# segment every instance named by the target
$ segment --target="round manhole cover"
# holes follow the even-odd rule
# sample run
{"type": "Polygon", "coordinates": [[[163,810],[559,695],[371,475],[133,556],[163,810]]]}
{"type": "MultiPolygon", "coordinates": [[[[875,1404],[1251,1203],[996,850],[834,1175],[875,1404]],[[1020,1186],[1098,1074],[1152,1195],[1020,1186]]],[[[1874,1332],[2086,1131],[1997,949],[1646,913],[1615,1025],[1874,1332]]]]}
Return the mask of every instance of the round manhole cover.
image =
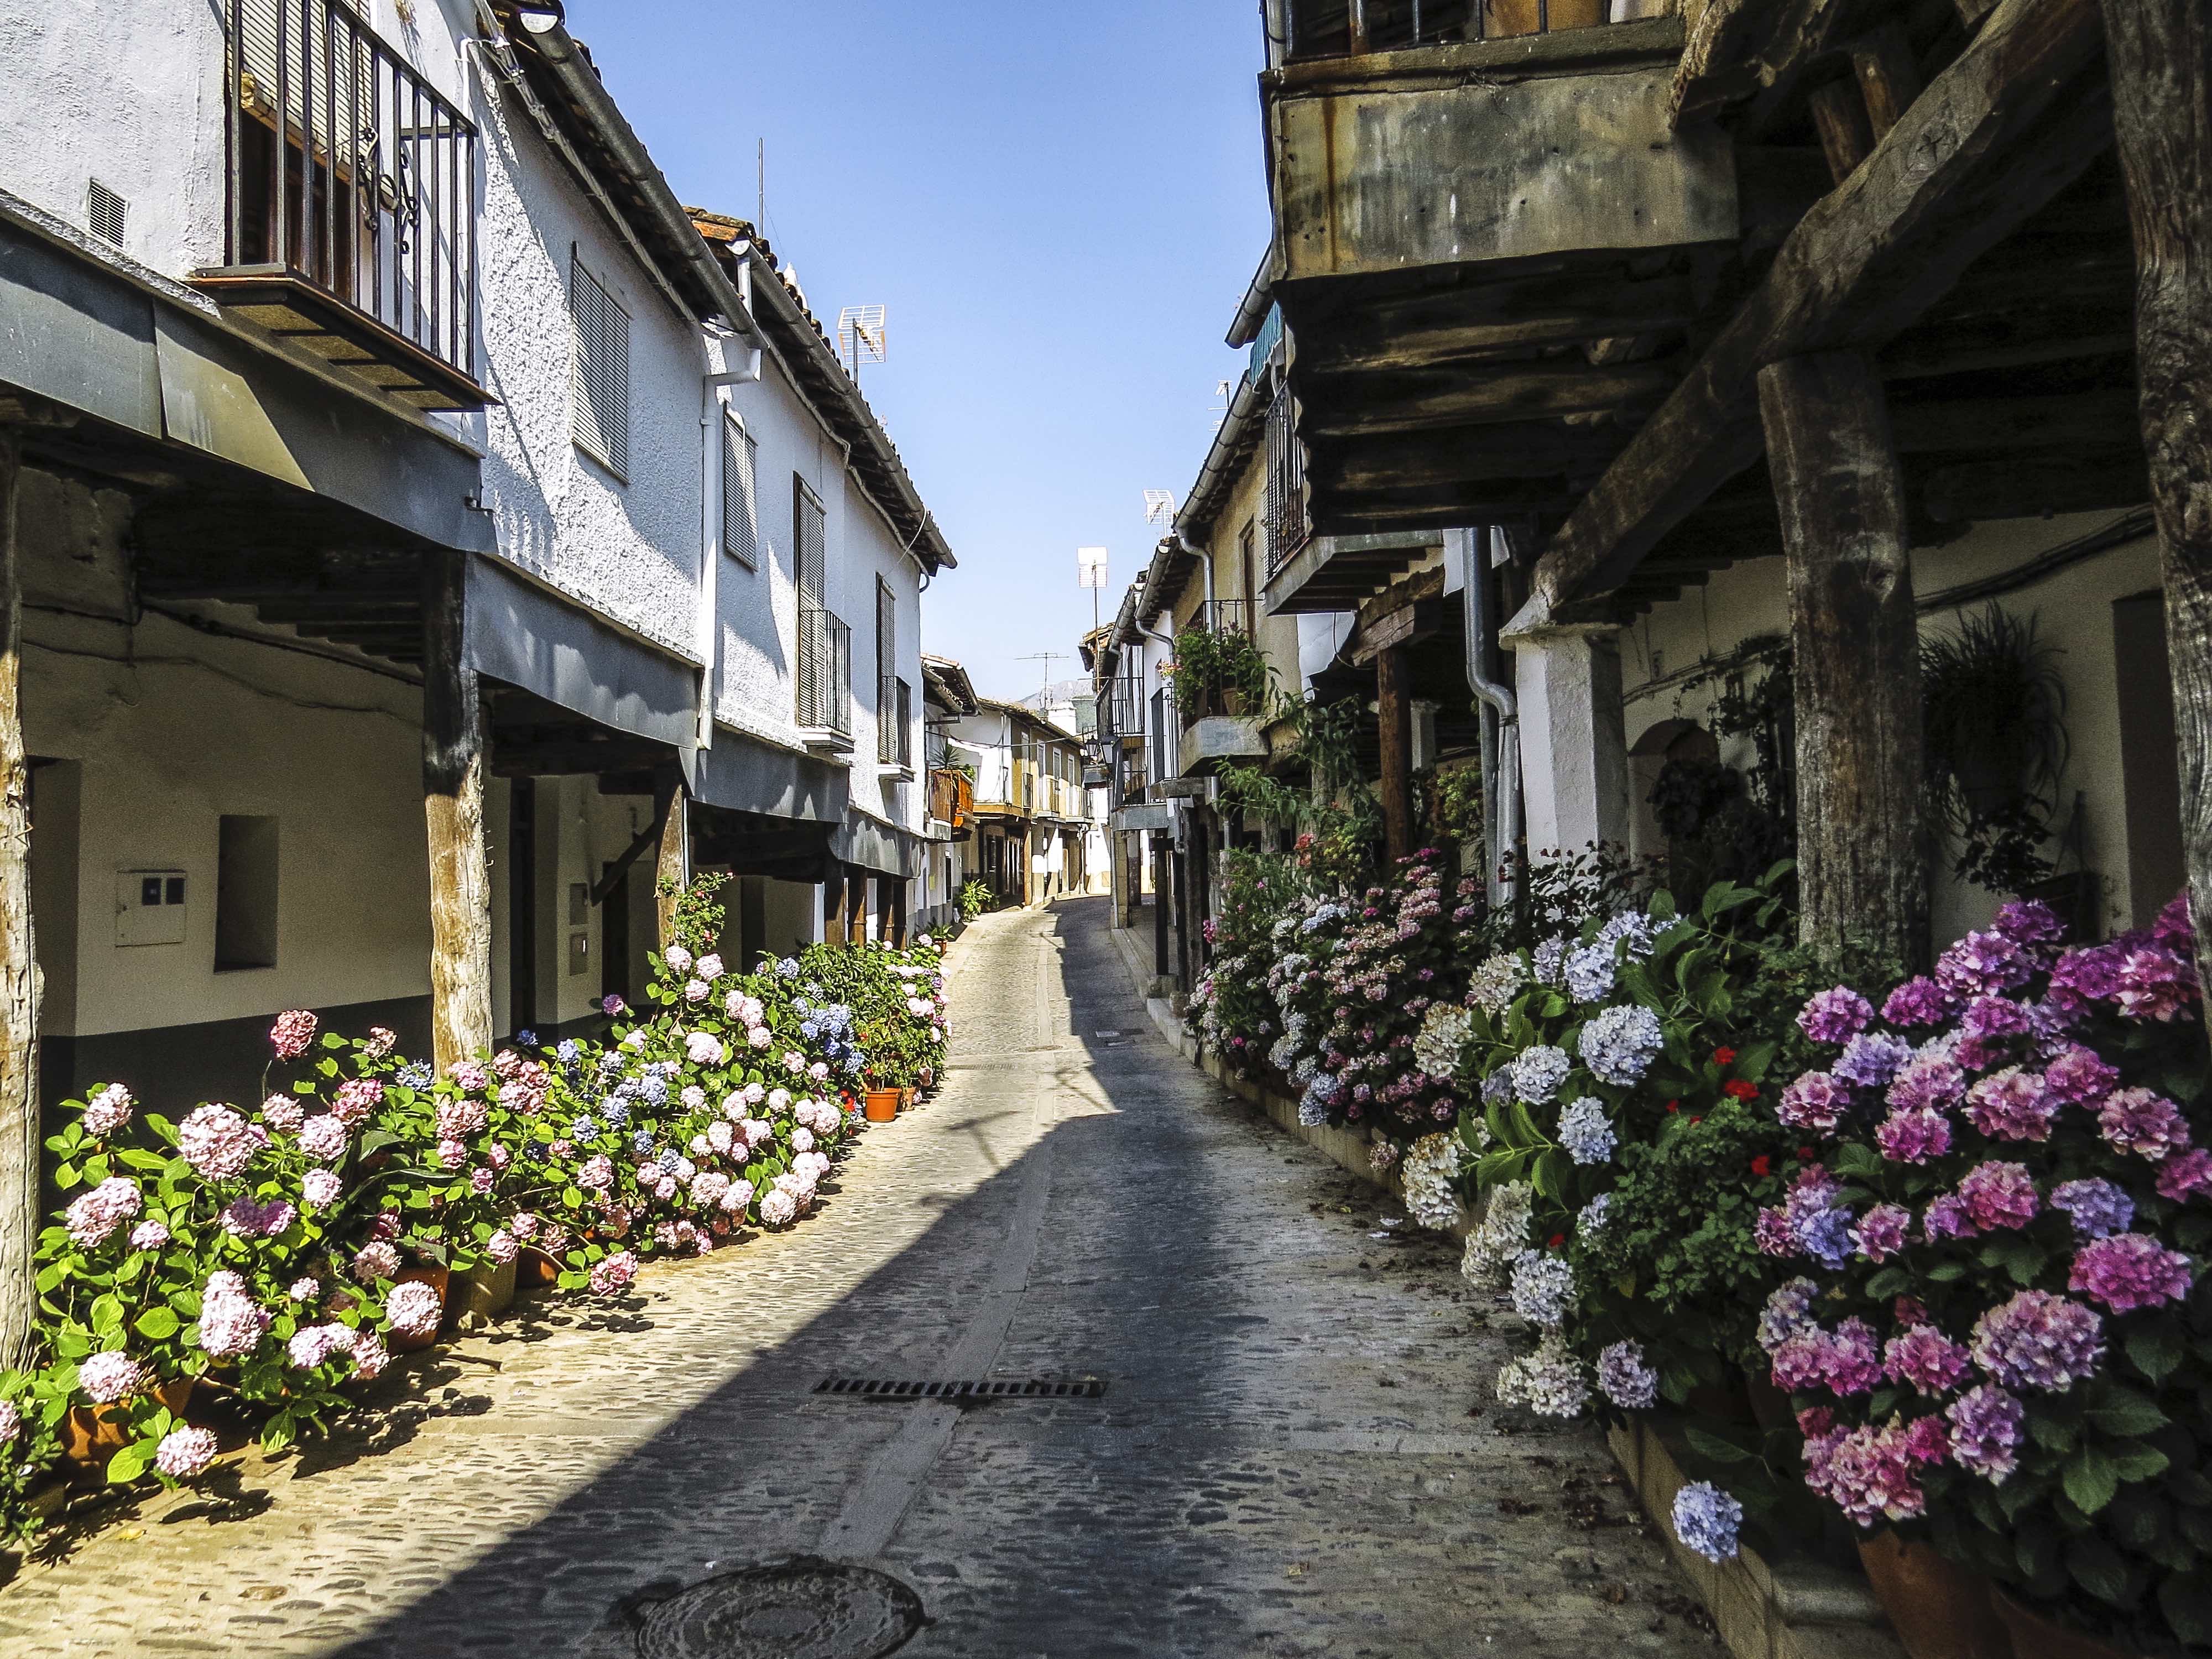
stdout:
{"type": "Polygon", "coordinates": [[[902,1646],[924,1623],[923,1606],[915,1593],[899,1580],[870,1569],[803,1557],[772,1562],[705,1580],[640,1610],[636,1650],[642,1659],[878,1659],[902,1646]]]}

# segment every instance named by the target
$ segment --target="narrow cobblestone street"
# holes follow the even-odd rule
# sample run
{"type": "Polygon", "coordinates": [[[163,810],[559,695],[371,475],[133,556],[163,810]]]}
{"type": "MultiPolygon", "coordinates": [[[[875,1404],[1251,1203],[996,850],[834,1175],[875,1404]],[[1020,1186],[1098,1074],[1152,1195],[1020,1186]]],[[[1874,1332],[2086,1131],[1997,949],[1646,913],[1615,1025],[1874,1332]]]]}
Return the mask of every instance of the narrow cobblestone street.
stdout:
{"type": "MultiPolygon", "coordinates": [[[[155,1500],[25,1569],[0,1595],[0,1644],[10,1656],[252,1652],[269,1655],[625,1654],[641,1650],[629,1609],[750,1565],[794,1553],[869,1562],[913,1588],[931,1622],[900,1651],[915,1656],[1670,1655],[1713,1652],[1654,1534],[1638,1526],[1594,1431],[1544,1425],[1492,1404],[1486,1382],[1506,1347],[1459,1276],[1450,1241],[1389,1239],[1376,1196],[1224,1096],[1158,1038],[1104,933],[1104,901],[987,917],[960,945],[949,976],[957,1040],[950,1083],[932,1104],[866,1138],[817,1217],[700,1263],[648,1269],[630,1304],[602,1314],[525,1308],[494,1334],[443,1349],[380,1385],[403,1403],[380,1425],[271,1462],[251,1457],[219,1491],[155,1500]],[[959,1407],[831,1401],[811,1390],[838,1377],[1103,1377],[1103,1399],[959,1407]]],[[[659,1652],[786,1653],[756,1633],[752,1645],[661,1647],[659,1652]]]]}

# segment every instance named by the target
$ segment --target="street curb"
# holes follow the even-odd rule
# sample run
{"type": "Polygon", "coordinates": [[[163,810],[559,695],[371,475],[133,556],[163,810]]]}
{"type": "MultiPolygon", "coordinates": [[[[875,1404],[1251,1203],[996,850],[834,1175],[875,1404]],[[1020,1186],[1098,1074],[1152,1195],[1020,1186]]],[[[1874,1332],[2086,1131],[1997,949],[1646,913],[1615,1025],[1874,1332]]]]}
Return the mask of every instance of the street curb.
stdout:
{"type": "MultiPolygon", "coordinates": [[[[1771,1565],[1749,1547],[1725,1564],[1711,1563],[1680,1544],[1668,1519],[1675,1494],[1688,1480],[1667,1440],[1668,1425],[1646,1416],[1607,1431],[1607,1444],[1620,1469],[1735,1659],[1906,1659],[1863,1577],[1798,1559],[1771,1565]]],[[[1216,1056],[1204,1054],[1167,1001],[1146,995],[1145,978],[1118,938],[1117,951],[1161,1036],[1226,1090],[1349,1173],[1401,1199],[1403,1188],[1396,1172],[1376,1172],[1369,1159],[1368,1140],[1346,1130],[1300,1124],[1296,1103],[1234,1073],[1216,1056]]],[[[1464,1240],[1477,1219],[1463,1213],[1450,1232],[1464,1240]]]]}

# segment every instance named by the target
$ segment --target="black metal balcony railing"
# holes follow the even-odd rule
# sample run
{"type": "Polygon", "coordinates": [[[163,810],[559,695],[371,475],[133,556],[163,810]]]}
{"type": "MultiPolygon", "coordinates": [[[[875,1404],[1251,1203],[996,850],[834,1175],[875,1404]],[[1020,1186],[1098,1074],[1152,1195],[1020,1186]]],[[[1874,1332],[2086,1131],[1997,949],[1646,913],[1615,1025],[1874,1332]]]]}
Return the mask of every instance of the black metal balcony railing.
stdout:
{"type": "Polygon", "coordinates": [[[229,34],[225,266],[200,273],[220,298],[295,319],[270,325],[309,337],[309,346],[427,407],[469,407],[476,327],[477,236],[476,129],[341,0],[222,0],[229,34]],[[300,312],[316,323],[319,295],[375,327],[363,331],[337,314],[324,330],[298,325],[300,312]],[[395,340],[433,360],[425,365],[383,349],[395,340]]]}
{"type": "Polygon", "coordinates": [[[1304,62],[1596,26],[1611,21],[1611,0],[1286,0],[1283,14],[1285,30],[1285,62],[1304,62]]]}
{"type": "Polygon", "coordinates": [[[805,609],[799,611],[797,660],[797,723],[804,729],[832,732],[849,738],[852,732],[851,639],[849,626],[825,609],[805,609]]]}
{"type": "Polygon", "coordinates": [[[879,685],[878,732],[879,764],[910,769],[912,763],[911,734],[911,690],[907,683],[895,676],[887,676],[879,685]]]}
{"type": "Polygon", "coordinates": [[[1266,465],[1263,513],[1267,569],[1270,579],[1305,546],[1312,535],[1304,483],[1304,450],[1296,431],[1296,404],[1287,384],[1279,390],[1267,416],[1265,440],[1266,465]]]}
{"type": "Polygon", "coordinates": [[[1140,684],[1131,678],[1114,680],[1105,703],[1109,711],[1108,725],[1109,735],[1115,739],[1142,739],[1147,729],[1146,698],[1140,684]]]}
{"type": "Polygon", "coordinates": [[[1188,626],[1211,633],[1238,633],[1251,638],[1257,611],[1253,605],[1243,599],[1217,599],[1202,603],[1188,626]]]}

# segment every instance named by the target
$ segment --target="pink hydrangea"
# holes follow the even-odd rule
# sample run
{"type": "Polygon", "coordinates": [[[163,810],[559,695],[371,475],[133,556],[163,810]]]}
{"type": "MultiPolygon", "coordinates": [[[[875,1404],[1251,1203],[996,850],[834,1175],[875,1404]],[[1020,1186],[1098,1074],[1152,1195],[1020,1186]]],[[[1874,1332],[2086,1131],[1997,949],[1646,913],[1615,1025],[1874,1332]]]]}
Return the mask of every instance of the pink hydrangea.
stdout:
{"type": "Polygon", "coordinates": [[[480,1097],[465,1095],[459,1097],[448,1097],[439,1100],[435,1114],[436,1135],[441,1141],[463,1139],[483,1132],[489,1122],[489,1103],[480,1097]]]}
{"type": "Polygon", "coordinates": [[[205,1179],[219,1182],[232,1181],[244,1173],[264,1143],[246,1119],[226,1104],[210,1103],[198,1107],[178,1126],[179,1150],[188,1164],[205,1179]]]}
{"type": "Polygon", "coordinates": [[[2160,1164],[2154,1188],[2160,1195],[2172,1201],[2184,1202],[2191,1198],[2212,1190],[2212,1152],[2196,1149],[2170,1156],[2160,1164]]]}
{"type": "Polygon", "coordinates": [[[799,1212],[799,1202],[792,1194],[777,1186],[763,1194],[759,1200],[759,1215],[763,1225],[774,1228],[787,1225],[795,1219],[799,1212]]]}
{"type": "Polygon", "coordinates": [[[1905,1430],[1895,1422],[1886,1427],[1863,1426],[1842,1434],[1826,1447],[1816,1468],[1808,1459],[1807,1485],[1826,1498],[1861,1528],[1871,1528],[1884,1518],[1893,1522],[1909,1520],[1925,1513],[1925,1501],[1905,1430]]]}
{"type": "Polygon", "coordinates": [[[750,1182],[739,1179],[732,1181],[719,1201],[719,1206],[726,1214],[741,1216],[750,1207],[754,1196],[754,1188],[750,1182]]]}
{"type": "Polygon", "coordinates": [[[318,1027],[317,1017],[307,1011],[295,1009],[279,1013],[268,1035],[276,1056],[279,1060],[294,1060],[305,1054],[311,1044],[318,1027]]]}
{"type": "Polygon", "coordinates": [[[72,1242],[81,1249],[89,1249],[102,1243],[128,1220],[139,1213],[143,1206],[143,1194],[137,1182],[123,1176],[111,1176],[70,1203],[65,1212],[65,1225],[72,1242]]]}
{"type": "Polygon", "coordinates": [[[531,1242],[538,1237],[543,1224],[540,1218],[532,1212],[518,1212],[508,1220],[507,1230],[514,1237],[525,1243],[531,1242]]]}
{"type": "Polygon", "coordinates": [[[694,1030],[685,1038],[686,1055],[691,1064],[700,1066],[719,1066],[726,1059],[727,1051],[719,1039],[709,1032],[694,1030]]]}
{"type": "Polygon", "coordinates": [[[1893,1079],[1885,1099],[1898,1110],[1939,1110],[1959,1101],[1965,1092],[1967,1080],[1963,1071],[1946,1052],[1923,1052],[1901,1067],[1893,1079]]]}
{"type": "Polygon", "coordinates": [[[1861,994],[1841,985],[1818,993],[1809,999],[1796,1018],[1797,1025],[1813,1042],[1832,1046],[1840,1045],[1865,1029],[1875,1013],[1871,1005],[1861,994]]]}
{"type": "Polygon", "coordinates": [[[2092,1241],[2077,1251],[2069,1276],[2069,1289],[2084,1294],[2118,1314],[2184,1299],[2189,1295],[2191,1281],[2190,1257],[2166,1249],[2148,1235],[2129,1232],[2092,1241]]]}
{"type": "Polygon", "coordinates": [[[482,1093],[491,1086],[492,1079],[489,1071],[481,1060],[474,1059],[463,1059],[453,1063],[447,1070],[447,1078],[464,1092],[482,1093]]]}
{"type": "Polygon", "coordinates": [[[161,1219],[150,1218],[139,1223],[133,1230],[129,1239],[130,1247],[136,1251],[148,1251],[160,1249],[169,1243],[173,1236],[167,1225],[161,1219]]]}
{"type": "Polygon", "coordinates": [[[578,1171],[576,1178],[579,1186],[589,1191],[604,1192],[611,1187],[614,1180],[615,1171],[611,1158],[603,1153],[597,1154],[586,1160],[578,1171]]]}
{"type": "Polygon", "coordinates": [[[391,1328],[402,1334],[414,1339],[434,1334],[442,1316],[442,1302],[438,1291],[428,1284],[418,1279],[397,1284],[385,1299],[385,1311],[391,1328]]]}
{"type": "Polygon", "coordinates": [[[343,1192],[343,1182],[335,1172],[326,1170],[314,1170],[306,1173],[302,1179],[301,1190],[303,1201],[312,1209],[325,1210],[337,1203],[343,1192]]]}
{"type": "Polygon", "coordinates": [[[349,1128],[357,1127],[369,1118],[382,1104],[386,1085],[379,1079],[357,1078],[341,1083],[335,1091],[330,1112],[349,1128]]]}
{"type": "Polygon", "coordinates": [[[297,1101],[284,1095],[272,1094],[264,1098],[261,1109],[263,1122],[277,1133],[294,1134],[301,1127],[306,1117],[305,1108],[297,1101]]]}
{"type": "Polygon", "coordinates": [[[2093,1050],[2077,1044],[2067,1047],[2051,1059],[2045,1070],[2045,1087],[2059,1099],[2069,1104],[2089,1105],[2101,1101],[2118,1082],[2119,1073],[2093,1050]]]}
{"type": "Polygon", "coordinates": [[[371,1329],[361,1329],[353,1333],[352,1354],[356,1376],[365,1381],[374,1380],[386,1368],[391,1355],[380,1334],[371,1329]]]}
{"type": "Polygon", "coordinates": [[[520,1245],[514,1235],[505,1230],[496,1230],[484,1241],[485,1255],[496,1265],[504,1266],[515,1261],[520,1252],[520,1245]]]}
{"type": "Polygon", "coordinates": [[[171,1430],[156,1446],[154,1465],[161,1474],[173,1480],[186,1480],[197,1478],[212,1464],[219,1450],[218,1438],[211,1430],[187,1425],[171,1430]]]}
{"type": "Polygon", "coordinates": [[[1973,1237],[1978,1230],[1969,1214],[1966,1200],[1957,1194],[1939,1195],[1930,1201],[1923,1218],[1923,1235],[1931,1242],[1951,1238],[1973,1237]]]}
{"type": "Polygon", "coordinates": [[[2053,1293],[2027,1289],[1983,1316],[1976,1323],[1969,1343],[1975,1363],[1993,1380],[2008,1388],[2033,1388],[2060,1393],[2095,1373],[2103,1358],[2102,1319],[2090,1309],[2053,1293]]]}
{"type": "Polygon", "coordinates": [[[372,1027],[368,1038],[362,1045],[362,1052],[369,1059],[378,1060],[386,1058],[395,1051],[398,1042],[397,1033],[386,1028],[372,1027]]]}
{"type": "Polygon", "coordinates": [[[601,1296],[611,1296],[626,1288],[634,1281],[639,1267],[639,1261],[635,1253],[626,1250],[611,1254],[592,1267],[588,1275],[590,1287],[593,1293],[601,1296]]]}
{"type": "Polygon", "coordinates": [[[93,1094],[87,1103],[81,1121],[86,1132],[93,1136],[104,1138],[125,1126],[132,1117],[135,1102],[130,1090],[119,1084],[111,1084],[93,1094]]]}
{"type": "Polygon", "coordinates": [[[226,1269],[211,1273],[202,1291],[202,1307],[198,1327],[201,1346],[212,1359],[241,1359],[258,1346],[271,1321],[271,1315],[253,1301],[241,1276],[226,1269]]]}
{"type": "Polygon", "coordinates": [[[438,1164],[445,1169],[457,1169],[468,1159],[468,1149],[466,1143],[458,1139],[446,1138],[436,1141],[434,1150],[438,1164]]]}
{"type": "Polygon", "coordinates": [[[1913,1217],[1911,1210],[1899,1204],[1885,1203],[1872,1206],[1852,1230],[1851,1242],[1862,1257],[1878,1265],[1900,1252],[1906,1245],[1913,1217]]]}
{"type": "Polygon", "coordinates": [[[313,1370],[330,1362],[334,1357],[349,1352],[352,1344],[352,1331],[340,1322],[301,1327],[288,1343],[288,1355],[293,1366],[302,1370],[313,1370]]]}
{"type": "Polygon", "coordinates": [[[379,1238],[365,1245],[352,1257],[351,1270],[356,1282],[367,1285],[394,1278],[400,1269],[401,1259],[398,1248],[392,1243],[379,1238]]]}
{"type": "Polygon", "coordinates": [[[320,1293],[319,1281],[313,1276],[304,1276],[294,1280],[288,1288],[287,1294],[290,1300],[303,1304],[313,1303],[320,1293]]]}
{"type": "Polygon", "coordinates": [[[1892,1382],[1910,1385],[1920,1395],[1934,1397],[1950,1392],[1966,1374],[1972,1358],[1966,1346],[1952,1342],[1933,1326],[1918,1325],[1890,1340],[1884,1349],[1885,1373],[1892,1382]]]}
{"type": "Polygon", "coordinates": [[[1791,1127],[1825,1133],[1833,1130],[1851,1109],[1853,1102],[1850,1088],[1827,1073],[1815,1071],[1801,1075],[1784,1089],[1777,1103],[1776,1114],[1782,1122],[1791,1127]]]}
{"type": "Polygon", "coordinates": [[[1953,1140],[1949,1121],[1939,1112],[1930,1109],[1897,1109],[1875,1130],[1875,1142],[1883,1158],[1892,1162],[1923,1164],[1948,1152],[1953,1140]]]}
{"type": "Polygon", "coordinates": [[[298,1215],[294,1205],[278,1198],[259,1202],[243,1194],[225,1207],[220,1220],[224,1231],[239,1238],[277,1237],[291,1226],[298,1215]]]}
{"type": "Polygon", "coordinates": [[[2023,1164],[1990,1160],[1978,1166],[1960,1179],[1958,1195],[1966,1204],[1967,1213],[1977,1228],[1985,1231],[2025,1228],[2042,1207],[2032,1174],[2023,1164]]]}
{"type": "Polygon", "coordinates": [[[121,1351],[107,1351],[89,1355],[80,1363],[78,1384],[86,1397],[96,1404],[113,1404],[141,1390],[146,1380],[145,1366],[121,1351]]]}
{"type": "Polygon", "coordinates": [[[1948,1461],[1950,1455],[1950,1437],[1945,1423],[1941,1418],[1930,1416],[1914,1419],[1905,1428],[1904,1449],[1913,1462],[1923,1465],[1936,1465],[1948,1461]]]}
{"type": "Polygon", "coordinates": [[[2191,1129],[2179,1109],[2171,1101],[2144,1087],[2116,1091],[2106,1098],[2099,1112],[2099,1123],[2106,1141],[2119,1150],[2136,1153],[2155,1163],[2191,1146],[2191,1129]]]}
{"type": "Polygon", "coordinates": [[[478,1165],[470,1171],[468,1179],[471,1193],[477,1196],[488,1195],[493,1189],[495,1182],[495,1172],[488,1166],[478,1165]]]}
{"type": "Polygon", "coordinates": [[[333,1113],[325,1113],[305,1121],[299,1128],[299,1145],[306,1156],[323,1163],[334,1163],[345,1156],[349,1139],[346,1124],[333,1113]]]}
{"type": "Polygon", "coordinates": [[[2197,976],[2193,963],[2185,956],[2160,946],[2129,951],[2120,965],[2118,1001],[2121,1013],[2129,1018],[2170,1023],[2178,1018],[2189,1018],[2197,998],[2197,976]]]}
{"type": "Polygon", "coordinates": [[[1977,1081],[1969,1091],[1964,1115],[1978,1131],[1993,1139],[2009,1141],[2045,1142],[2063,1103],[2045,1088],[2042,1076],[2015,1066],[2004,1068],[1977,1081]]]}

